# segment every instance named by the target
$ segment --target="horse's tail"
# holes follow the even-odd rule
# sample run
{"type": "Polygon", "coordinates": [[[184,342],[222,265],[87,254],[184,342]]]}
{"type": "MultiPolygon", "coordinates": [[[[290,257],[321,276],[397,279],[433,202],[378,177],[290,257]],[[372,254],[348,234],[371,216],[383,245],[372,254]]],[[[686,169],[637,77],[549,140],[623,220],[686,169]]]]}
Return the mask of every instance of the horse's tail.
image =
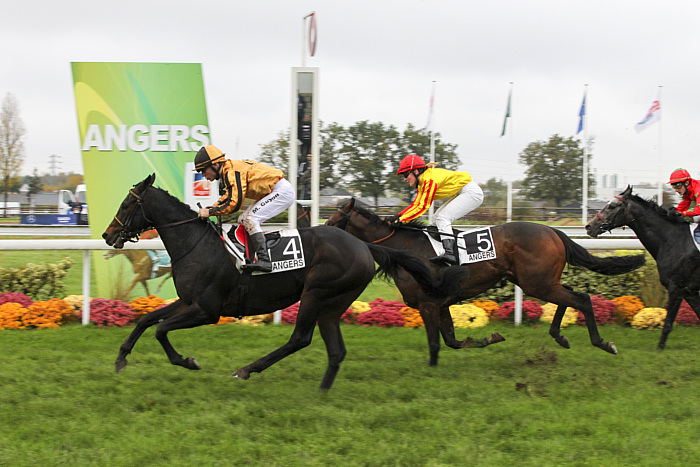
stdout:
{"type": "Polygon", "coordinates": [[[584,248],[579,245],[572,240],[564,233],[556,229],[552,229],[557,234],[564,244],[566,251],[566,258],[568,263],[573,266],[579,266],[584,267],[594,272],[606,275],[616,275],[630,272],[642,267],[645,263],[645,254],[636,255],[601,257],[597,257],[591,254],[584,248]]]}
{"type": "Polygon", "coordinates": [[[375,274],[386,279],[390,278],[395,279],[401,268],[408,272],[414,278],[425,293],[431,296],[441,296],[442,292],[439,287],[439,285],[434,279],[431,271],[422,259],[408,252],[393,249],[374,244],[366,243],[375,261],[379,266],[375,274]]]}

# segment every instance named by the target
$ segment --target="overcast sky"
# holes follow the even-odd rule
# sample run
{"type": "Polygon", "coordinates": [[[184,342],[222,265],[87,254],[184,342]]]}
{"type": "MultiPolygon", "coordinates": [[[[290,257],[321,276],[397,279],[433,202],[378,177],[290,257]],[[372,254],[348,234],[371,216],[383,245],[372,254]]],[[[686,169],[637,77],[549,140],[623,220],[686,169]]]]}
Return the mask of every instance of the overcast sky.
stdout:
{"type": "Polygon", "coordinates": [[[402,131],[409,122],[421,128],[427,121],[432,82],[436,82],[434,126],[446,142],[455,144],[463,166],[479,183],[493,177],[510,181],[524,178],[524,167],[517,163],[519,153],[529,142],[546,140],[552,135],[575,136],[584,85],[588,84],[588,136],[596,138],[590,166],[599,174],[617,174],[621,183],[655,182],[660,172],[665,182],[671,170],[681,165],[700,178],[697,131],[700,121],[698,79],[700,39],[700,3],[688,1],[590,0],[581,3],[565,0],[502,1],[384,0],[139,1],[25,0],[4,8],[0,38],[3,58],[0,70],[0,94],[15,94],[26,129],[24,173],[49,171],[51,154],[60,156],[59,170],[83,173],[70,62],[201,62],[212,141],[231,157],[257,158],[259,147],[290,126],[290,68],[302,64],[302,17],[315,10],[318,23],[317,53],[305,64],[320,68],[320,118],[326,123],[337,122],[346,126],[362,120],[392,124],[402,131]],[[661,122],[638,134],[633,130],[658,93],[661,85],[661,122]],[[511,119],[506,137],[500,137],[510,82],[514,82],[511,119]]]}

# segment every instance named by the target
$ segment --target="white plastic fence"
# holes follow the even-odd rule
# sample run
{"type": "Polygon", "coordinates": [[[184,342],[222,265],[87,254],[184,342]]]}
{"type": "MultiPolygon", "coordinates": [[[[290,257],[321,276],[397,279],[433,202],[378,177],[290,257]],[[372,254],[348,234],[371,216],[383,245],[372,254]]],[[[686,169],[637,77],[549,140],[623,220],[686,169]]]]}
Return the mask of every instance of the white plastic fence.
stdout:
{"type": "MultiPolygon", "coordinates": [[[[101,239],[56,239],[54,240],[0,240],[0,250],[83,250],[82,289],[83,293],[82,324],[88,324],[90,316],[89,300],[90,294],[90,282],[91,250],[113,250],[101,239]]],[[[572,240],[588,250],[637,250],[644,249],[639,240],[630,238],[616,239],[587,239],[573,238],[572,240]]],[[[162,240],[156,239],[142,240],[136,243],[126,243],[124,249],[165,250],[162,240]]],[[[515,287],[515,323],[520,324],[522,320],[522,289],[515,287]]]]}

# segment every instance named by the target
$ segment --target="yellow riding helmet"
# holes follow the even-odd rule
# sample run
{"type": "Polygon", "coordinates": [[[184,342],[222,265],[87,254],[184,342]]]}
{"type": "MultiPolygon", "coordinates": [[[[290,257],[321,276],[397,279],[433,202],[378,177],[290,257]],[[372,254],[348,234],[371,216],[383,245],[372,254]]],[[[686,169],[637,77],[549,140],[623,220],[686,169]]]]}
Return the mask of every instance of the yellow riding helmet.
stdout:
{"type": "Polygon", "coordinates": [[[216,147],[212,145],[207,145],[200,148],[196,155],[194,160],[195,166],[195,170],[198,172],[202,172],[209,166],[214,163],[221,162],[224,160],[225,153],[223,153],[216,147]]]}

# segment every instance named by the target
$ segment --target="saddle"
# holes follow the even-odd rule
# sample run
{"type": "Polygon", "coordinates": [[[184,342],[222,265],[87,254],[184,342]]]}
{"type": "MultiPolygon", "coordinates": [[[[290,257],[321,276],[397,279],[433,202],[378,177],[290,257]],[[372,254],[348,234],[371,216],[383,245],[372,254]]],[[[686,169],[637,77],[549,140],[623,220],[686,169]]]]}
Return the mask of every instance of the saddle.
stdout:
{"type": "MultiPolygon", "coordinates": [[[[270,274],[297,269],[305,267],[305,258],[300,236],[298,230],[278,230],[264,233],[267,247],[273,267],[272,272],[253,271],[252,274],[270,274]]],[[[242,272],[242,265],[253,263],[254,253],[249,246],[248,233],[242,224],[231,228],[227,235],[221,237],[238,270],[242,272]]]]}

